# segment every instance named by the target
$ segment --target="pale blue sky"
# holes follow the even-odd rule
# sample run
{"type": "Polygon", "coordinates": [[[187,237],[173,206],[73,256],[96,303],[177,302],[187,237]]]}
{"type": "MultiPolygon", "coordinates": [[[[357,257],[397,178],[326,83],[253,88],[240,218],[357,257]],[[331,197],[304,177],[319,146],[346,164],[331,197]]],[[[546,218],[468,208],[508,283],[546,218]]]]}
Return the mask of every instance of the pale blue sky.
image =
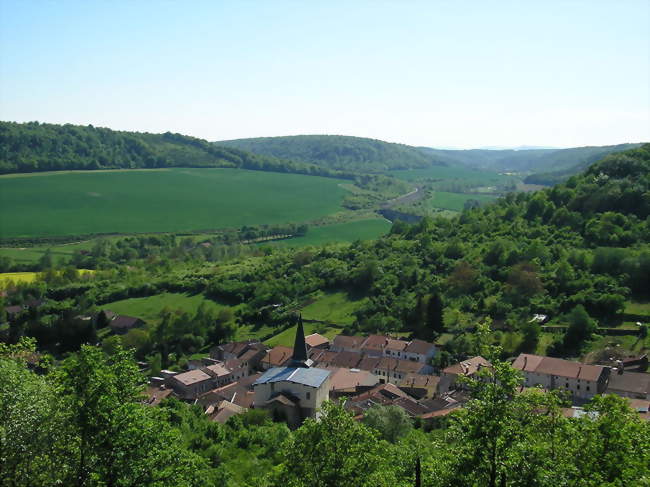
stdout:
{"type": "Polygon", "coordinates": [[[247,137],[322,133],[363,136],[416,145],[461,147],[537,145],[556,146],[600,145],[650,140],[650,0],[530,1],[335,1],[331,0],[273,1],[66,1],[0,0],[0,118],[4,120],[89,124],[117,129],[157,132],[172,131],[213,140],[247,137]]]}

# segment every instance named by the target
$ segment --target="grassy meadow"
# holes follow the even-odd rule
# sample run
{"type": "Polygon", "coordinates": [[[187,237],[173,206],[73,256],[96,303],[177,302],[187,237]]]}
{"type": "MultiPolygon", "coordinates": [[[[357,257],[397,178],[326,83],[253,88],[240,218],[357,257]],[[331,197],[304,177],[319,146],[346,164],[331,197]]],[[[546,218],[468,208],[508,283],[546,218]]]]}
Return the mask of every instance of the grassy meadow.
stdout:
{"type": "Polygon", "coordinates": [[[465,202],[471,199],[476,200],[483,204],[495,200],[496,196],[481,194],[451,193],[452,192],[435,191],[432,196],[425,201],[425,204],[430,208],[437,208],[455,211],[462,211],[464,207],[465,202]]]}
{"type": "Polygon", "coordinates": [[[126,299],[104,304],[101,308],[121,314],[138,317],[147,322],[158,322],[161,311],[167,308],[194,314],[203,303],[206,303],[208,307],[216,311],[228,307],[207,298],[201,294],[191,295],[183,293],[162,293],[157,295],[146,297],[126,299]]]}
{"type": "Polygon", "coordinates": [[[233,169],[198,169],[176,168],[166,170],[45,173],[24,175],[0,176],[0,238],[113,233],[177,232],[182,231],[203,230],[250,225],[308,221],[339,211],[346,190],[339,186],[340,180],[314,176],[233,169]]]}
{"type": "Polygon", "coordinates": [[[396,170],[387,173],[400,179],[412,182],[430,180],[443,180],[446,182],[457,180],[472,186],[491,186],[504,184],[512,180],[511,176],[502,175],[495,172],[484,170],[458,166],[433,166],[423,169],[396,170]]]}
{"type": "Polygon", "coordinates": [[[281,246],[294,247],[315,246],[324,245],[329,243],[352,242],[356,240],[367,240],[376,239],[387,233],[390,229],[392,224],[388,221],[384,219],[368,219],[314,227],[309,227],[307,234],[305,236],[288,239],[269,242],[264,242],[263,245],[271,244],[281,246]]]}
{"type": "Polygon", "coordinates": [[[313,302],[302,308],[301,312],[303,317],[307,319],[313,319],[338,324],[352,324],[355,319],[353,312],[357,310],[362,304],[364,300],[353,300],[344,292],[337,292],[333,293],[324,293],[317,297],[313,302]]]}

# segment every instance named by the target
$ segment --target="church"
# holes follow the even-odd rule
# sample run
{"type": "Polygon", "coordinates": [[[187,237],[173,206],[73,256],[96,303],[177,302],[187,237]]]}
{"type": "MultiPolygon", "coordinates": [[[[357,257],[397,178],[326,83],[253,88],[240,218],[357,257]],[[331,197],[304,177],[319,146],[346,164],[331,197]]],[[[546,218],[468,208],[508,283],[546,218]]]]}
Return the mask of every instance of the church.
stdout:
{"type": "Polygon", "coordinates": [[[283,367],[275,367],[268,370],[253,384],[254,396],[254,408],[269,410],[274,417],[285,418],[290,427],[297,428],[307,417],[317,417],[319,408],[325,400],[329,399],[330,379],[330,370],[311,367],[312,363],[308,358],[302,319],[299,318],[294,345],[292,358],[289,364],[283,367]]]}

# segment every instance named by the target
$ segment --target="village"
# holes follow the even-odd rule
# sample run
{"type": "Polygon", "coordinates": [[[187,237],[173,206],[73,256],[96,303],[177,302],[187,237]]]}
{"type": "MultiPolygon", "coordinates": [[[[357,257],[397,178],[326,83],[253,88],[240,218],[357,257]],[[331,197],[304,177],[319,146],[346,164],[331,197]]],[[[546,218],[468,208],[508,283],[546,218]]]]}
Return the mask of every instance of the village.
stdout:
{"type": "MultiPolygon", "coordinates": [[[[479,355],[436,371],[431,363],[438,350],[436,344],[416,339],[408,340],[382,335],[356,336],[336,335],[332,341],[316,333],[305,336],[301,319],[297,327],[294,347],[278,346],[270,348],[255,340],[228,343],[214,347],[205,358],[190,361],[187,372],[162,370],[159,377],[151,378],[147,391],[147,404],[154,405],[171,396],[202,407],[211,420],[223,423],[233,416],[251,409],[266,409],[275,420],[284,421],[292,428],[299,427],[306,418],[318,417],[321,405],[327,400],[343,403],[356,419],[362,419],[366,411],[375,405],[396,406],[404,410],[408,416],[426,425],[461,408],[470,398],[467,386],[461,377],[480,378],[482,369],[491,367],[491,363],[479,355]]],[[[650,420],[650,374],[643,373],[647,368],[647,356],[605,365],[593,365],[555,358],[522,353],[512,361],[512,366],[523,374],[523,383],[519,391],[537,387],[547,390],[562,390],[572,405],[562,410],[565,417],[577,417],[583,414],[582,406],[597,394],[615,394],[629,399],[630,405],[643,419],[650,420]]]]}

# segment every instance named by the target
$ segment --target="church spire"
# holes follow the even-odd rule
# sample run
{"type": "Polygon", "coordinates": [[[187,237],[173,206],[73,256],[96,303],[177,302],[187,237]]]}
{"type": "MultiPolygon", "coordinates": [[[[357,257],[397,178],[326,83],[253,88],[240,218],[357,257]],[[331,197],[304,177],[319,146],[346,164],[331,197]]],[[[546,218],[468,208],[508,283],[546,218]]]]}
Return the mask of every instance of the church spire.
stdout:
{"type": "Polygon", "coordinates": [[[298,322],[295,339],[294,343],[292,361],[291,366],[296,367],[308,367],[308,359],[304,333],[304,329],[301,314],[298,320],[298,322]]]}

